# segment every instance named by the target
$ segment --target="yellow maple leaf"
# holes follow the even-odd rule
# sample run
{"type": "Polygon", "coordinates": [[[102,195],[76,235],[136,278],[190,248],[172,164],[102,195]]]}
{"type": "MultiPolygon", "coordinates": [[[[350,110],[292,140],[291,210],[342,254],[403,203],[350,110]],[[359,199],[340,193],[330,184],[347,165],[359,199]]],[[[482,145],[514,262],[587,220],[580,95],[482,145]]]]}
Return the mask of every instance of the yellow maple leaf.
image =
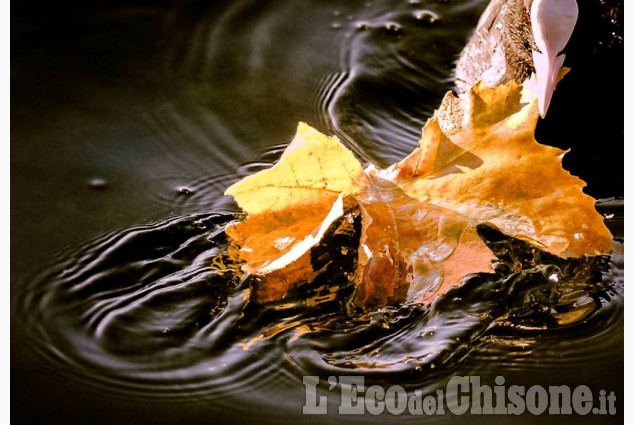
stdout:
{"type": "Polygon", "coordinates": [[[294,206],[305,204],[332,204],[340,193],[349,194],[359,193],[368,187],[368,179],[361,165],[350,151],[339,142],[336,137],[327,137],[305,123],[300,123],[293,141],[284,152],[278,163],[271,168],[248,177],[228,188],[224,194],[233,196],[241,208],[249,214],[272,213],[294,206]]]}
{"type": "Polygon", "coordinates": [[[563,150],[538,144],[533,136],[538,116],[537,102],[524,99],[522,87],[512,82],[494,89],[478,83],[463,100],[447,94],[440,108],[424,127],[419,147],[402,161],[384,170],[369,167],[365,170],[349,151],[333,137],[327,137],[301,122],[294,140],[274,167],[247,178],[226,190],[249,215],[247,219],[229,226],[227,233],[239,246],[244,271],[262,276],[256,291],[256,300],[265,302],[282,298],[294,284],[311,282],[325,267],[313,265],[310,253],[333,226],[351,226],[357,216],[362,218],[353,280],[356,286],[354,302],[361,307],[375,307],[399,301],[428,302],[468,274],[489,271],[493,255],[477,235],[476,226],[483,223],[493,224],[508,235],[530,241],[539,248],[560,256],[581,256],[605,253],[610,249],[611,236],[594,206],[594,200],[582,192],[585,183],[562,168],[563,150]]]}
{"type": "MultiPolygon", "coordinates": [[[[433,117],[425,126],[419,148],[408,157],[382,173],[409,195],[452,210],[482,222],[492,222],[509,236],[522,236],[532,239],[543,249],[557,255],[574,257],[604,253],[610,248],[610,234],[601,217],[595,210],[594,199],[582,192],[585,183],[562,168],[562,158],[566,151],[539,144],[533,136],[539,114],[535,103],[521,104],[522,87],[511,83],[494,89],[479,84],[470,91],[464,109],[471,111],[465,123],[449,125],[441,118],[433,117]],[[443,127],[452,129],[443,132],[443,127]]],[[[448,94],[442,105],[453,103],[452,95],[448,94]]]]}
{"type": "Polygon", "coordinates": [[[234,197],[237,202],[250,216],[247,220],[235,223],[228,227],[227,234],[241,247],[240,256],[245,263],[243,270],[250,273],[266,276],[266,280],[256,292],[259,301],[264,302],[280,298],[294,282],[311,281],[317,273],[312,270],[308,253],[320,240],[330,225],[344,214],[344,196],[362,192],[368,188],[370,183],[361,165],[350,151],[343,146],[335,137],[327,137],[304,123],[300,123],[293,141],[285,151],[277,164],[271,168],[250,176],[231,186],[225,193],[234,197]]]}

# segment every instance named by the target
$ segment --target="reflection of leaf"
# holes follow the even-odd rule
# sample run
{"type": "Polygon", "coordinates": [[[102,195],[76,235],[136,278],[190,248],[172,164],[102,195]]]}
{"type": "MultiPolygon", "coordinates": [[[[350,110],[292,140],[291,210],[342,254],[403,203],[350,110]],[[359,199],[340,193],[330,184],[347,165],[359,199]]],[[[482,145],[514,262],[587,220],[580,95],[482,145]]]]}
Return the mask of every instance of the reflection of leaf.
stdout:
{"type": "MultiPolygon", "coordinates": [[[[477,84],[463,100],[448,94],[439,109],[424,127],[419,147],[402,161],[382,171],[370,166],[365,172],[352,154],[333,137],[327,137],[301,123],[294,140],[274,167],[247,178],[226,190],[249,215],[248,219],[230,226],[228,233],[240,247],[245,272],[261,275],[259,302],[282,298],[292,285],[311,282],[328,268],[328,257],[312,255],[318,244],[327,244],[347,220],[351,223],[362,217],[356,261],[350,276],[357,288],[353,301],[360,307],[374,307],[405,300],[427,303],[469,274],[488,271],[494,256],[479,237],[476,228],[481,223],[493,224],[506,234],[526,241],[554,255],[579,257],[604,253],[610,249],[611,236],[594,207],[594,200],[582,192],[584,183],[561,167],[563,150],[538,144],[533,138],[538,112],[535,101],[525,102],[521,86],[511,83],[494,89],[477,84]]],[[[342,248],[333,243],[333,251],[342,248]]]]}

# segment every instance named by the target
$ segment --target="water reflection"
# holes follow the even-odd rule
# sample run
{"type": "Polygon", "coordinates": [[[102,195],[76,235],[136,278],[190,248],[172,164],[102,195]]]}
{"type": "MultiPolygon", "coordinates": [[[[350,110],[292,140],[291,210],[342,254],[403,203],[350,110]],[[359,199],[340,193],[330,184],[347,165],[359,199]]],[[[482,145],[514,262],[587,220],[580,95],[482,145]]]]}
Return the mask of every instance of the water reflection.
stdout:
{"type": "MultiPolygon", "coordinates": [[[[524,242],[509,240],[490,227],[480,226],[480,234],[501,260],[494,274],[477,274],[459,288],[453,288],[429,307],[417,304],[392,305],[369,312],[351,310],[345,295],[347,287],[330,272],[323,284],[335,287],[338,295],[310,304],[307,299],[325,288],[320,284],[292,289],[283,300],[263,304],[253,297],[259,281],[228,269],[210,266],[229,245],[223,228],[237,216],[227,213],[198,213],[125,229],[91,242],[63,256],[59,265],[42,273],[19,291],[14,308],[23,325],[22,335],[39,365],[90,385],[107,386],[112,391],[123,391],[129,396],[186,400],[193,396],[209,398],[249,393],[272,384],[272,371],[286,371],[290,376],[348,374],[360,374],[379,382],[397,382],[414,387],[437,382],[440,374],[452,375],[454,365],[482,343],[487,334],[498,342],[488,349],[514,363],[517,353],[531,354],[537,337],[562,332],[563,327],[578,338],[598,338],[619,319],[623,280],[621,244],[616,244],[613,256],[566,261],[528,248],[524,242]]],[[[589,356],[600,346],[589,346],[580,353],[571,352],[570,363],[589,356]]]]}

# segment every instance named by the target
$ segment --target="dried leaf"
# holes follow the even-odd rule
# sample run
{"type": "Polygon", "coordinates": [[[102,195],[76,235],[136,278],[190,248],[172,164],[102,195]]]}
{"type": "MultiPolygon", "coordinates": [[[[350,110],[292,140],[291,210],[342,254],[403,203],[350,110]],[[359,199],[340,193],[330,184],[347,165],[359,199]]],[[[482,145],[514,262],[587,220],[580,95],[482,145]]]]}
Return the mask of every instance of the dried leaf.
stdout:
{"type": "Polygon", "coordinates": [[[243,210],[251,215],[262,213],[272,213],[305,204],[315,205],[332,204],[340,194],[353,194],[361,192],[369,186],[368,179],[361,165],[350,151],[339,142],[336,137],[327,137],[304,123],[300,123],[292,143],[288,146],[278,163],[273,167],[246,178],[228,188],[224,194],[232,196],[243,210]]]}
{"type": "Polygon", "coordinates": [[[406,300],[427,303],[469,274],[489,271],[494,256],[479,237],[475,226],[485,223],[494,225],[507,235],[525,240],[555,255],[581,257],[610,251],[611,236],[594,206],[594,200],[582,192],[585,183],[562,168],[563,150],[538,144],[533,136],[539,113],[535,100],[528,102],[521,86],[511,83],[494,89],[477,83],[465,98],[457,98],[448,93],[440,108],[424,127],[419,147],[402,161],[384,170],[369,167],[365,170],[349,151],[333,137],[326,137],[302,122],[295,137],[276,166],[243,180],[226,190],[249,215],[247,219],[230,226],[226,233],[240,245],[244,271],[261,276],[256,293],[259,303],[283,298],[291,286],[311,282],[328,268],[328,258],[317,261],[311,253],[339,231],[355,232],[354,221],[361,217],[356,261],[350,275],[357,288],[353,301],[358,307],[371,308],[406,300]]]}
{"type": "Polygon", "coordinates": [[[595,210],[594,199],[582,192],[585,183],[562,168],[562,158],[566,152],[556,148],[538,144],[533,135],[539,114],[535,102],[524,106],[521,102],[522,87],[513,83],[493,89],[480,84],[472,88],[467,99],[466,110],[472,111],[466,123],[455,127],[453,132],[442,130],[436,117],[425,126],[419,148],[401,162],[381,173],[400,187],[409,196],[432,203],[478,221],[493,223],[509,236],[531,238],[542,248],[556,255],[576,257],[604,253],[610,249],[611,236],[601,217],[595,210]]]}
{"type": "Polygon", "coordinates": [[[312,270],[309,252],[319,242],[326,231],[344,212],[344,195],[359,193],[369,188],[369,181],[361,165],[350,151],[343,146],[335,137],[327,137],[304,123],[300,123],[293,141],[285,151],[276,165],[244,179],[227,189],[226,194],[232,195],[240,206],[249,214],[249,219],[228,226],[227,233],[240,247],[241,258],[245,263],[243,270],[252,274],[267,275],[262,290],[257,292],[259,300],[263,302],[281,298],[293,283],[313,280],[317,272],[312,270]]]}

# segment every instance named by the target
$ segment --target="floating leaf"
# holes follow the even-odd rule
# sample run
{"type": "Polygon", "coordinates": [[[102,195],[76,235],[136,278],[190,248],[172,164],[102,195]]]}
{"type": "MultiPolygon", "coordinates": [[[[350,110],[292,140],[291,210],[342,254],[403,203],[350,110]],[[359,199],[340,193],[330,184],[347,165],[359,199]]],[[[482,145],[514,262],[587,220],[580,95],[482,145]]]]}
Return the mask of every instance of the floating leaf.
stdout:
{"type": "Polygon", "coordinates": [[[585,183],[562,168],[563,150],[538,144],[533,135],[539,114],[535,100],[528,101],[522,88],[513,82],[494,89],[477,83],[464,99],[447,94],[440,108],[424,127],[419,147],[402,161],[384,170],[370,166],[366,170],[335,137],[326,137],[302,122],[293,141],[274,167],[246,178],[226,190],[248,214],[248,218],[229,227],[227,233],[239,246],[244,271],[260,276],[256,291],[258,302],[267,302],[282,298],[292,286],[311,283],[328,268],[329,257],[316,254],[317,247],[332,243],[331,250],[348,249],[337,245],[335,237],[339,231],[360,233],[356,240],[357,259],[348,275],[357,288],[352,302],[364,308],[372,308],[405,300],[427,303],[469,274],[490,271],[494,256],[478,235],[477,226],[486,223],[553,255],[579,257],[602,254],[610,250],[611,236],[594,206],[594,200],[582,192],[585,183]],[[361,217],[361,227],[352,225],[361,217]]]}
{"type": "Polygon", "coordinates": [[[267,276],[258,295],[260,301],[270,301],[283,296],[293,283],[312,280],[318,273],[311,268],[310,250],[317,245],[329,227],[344,214],[344,195],[360,193],[369,188],[369,180],[362,167],[351,152],[334,137],[327,137],[304,123],[300,123],[293,141],[285,151],[277,165],[246,178],[227,189],[226,194],[233,196],[238,203],[249,215],[248,219],[229,226],[226,233],[241,247],[240,256],[245,263],[243,270],[250,273],[267,276]]]}
{"type": "MultiPolygon", "coordinates": [[[[539,114],[535,103],[521,104],[522,87],[512,83],[494,89],[488,88],[481,84],[472,88],[466,100],[465,109],[470,112],[464,123],[448,124],[449,119],[433,117],[425,127],[419,148],[405,159],[382,173],[412,197],[425,200],[482,222],[490,221],[508,235],[530,238],[547,251],[557,255],[575,257],[605,253],[610,247],[611,238],[602,218],[594,208],[594,199],[582,193],[585,183],[562,168],[562,158],[566,151],[539,144],[533,136],[539,114]]],[[[453,103],[449,93],[441,106],[453,103]]]]}
{"type": "Polygon", "coordinates": [[[262,213],[272,214],[293,207],[304,205],[331,205],[342,194],[355,194],[363,191],[369,186],[368,179],[361,165],[350,151],[339,142],[336,137],[327,137],[304,123],[300,123],[293,141],[284,152],[278,163],[273,167],[246,178],[228,188],[224,194],[232,196],[243,210],[251,215],[262,213]]]}

